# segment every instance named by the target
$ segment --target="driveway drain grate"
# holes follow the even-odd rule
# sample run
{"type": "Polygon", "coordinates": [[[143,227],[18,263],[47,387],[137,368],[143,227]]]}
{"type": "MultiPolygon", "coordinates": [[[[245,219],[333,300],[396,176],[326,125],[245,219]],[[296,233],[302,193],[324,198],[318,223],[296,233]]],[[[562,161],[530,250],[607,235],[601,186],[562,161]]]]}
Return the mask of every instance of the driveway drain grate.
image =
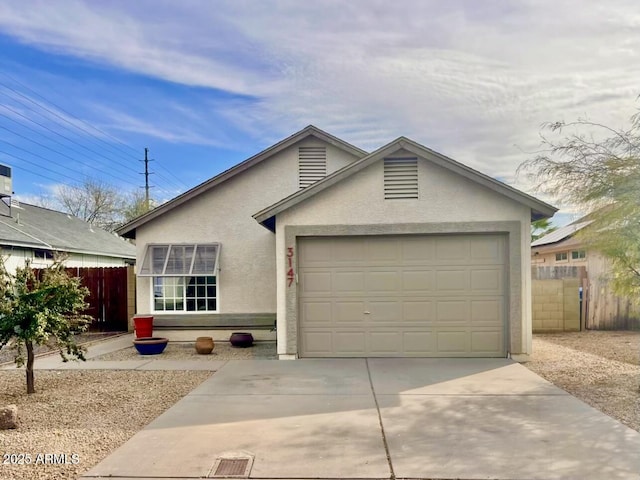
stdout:
{"type": "Polygon", "coordinates": [[[231,477],[236,478],[247,478],[249,474],[252,465],[251,458],[218,458],[212,469],[212,472],[208,478],[227,478],[231,477]]]}

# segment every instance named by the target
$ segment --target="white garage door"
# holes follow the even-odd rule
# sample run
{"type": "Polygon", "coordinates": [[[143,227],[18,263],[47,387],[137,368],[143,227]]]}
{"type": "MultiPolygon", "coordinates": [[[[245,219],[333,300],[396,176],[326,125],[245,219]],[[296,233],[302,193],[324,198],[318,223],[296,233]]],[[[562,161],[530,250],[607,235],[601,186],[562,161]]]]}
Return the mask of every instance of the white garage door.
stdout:
{"type": "Polygon", "coordinates": [[[446,235],[406,236],[333,237],[312,237],[299,239],[299,307],[300,357],[505,357],[505,238],[500,235],[446,235]]]}

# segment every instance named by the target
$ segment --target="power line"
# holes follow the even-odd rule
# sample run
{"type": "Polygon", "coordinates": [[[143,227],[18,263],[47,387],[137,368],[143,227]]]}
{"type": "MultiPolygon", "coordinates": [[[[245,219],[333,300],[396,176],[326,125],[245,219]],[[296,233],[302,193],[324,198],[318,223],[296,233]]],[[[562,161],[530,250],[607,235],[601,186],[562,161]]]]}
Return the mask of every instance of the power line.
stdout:
{"type": "MultiPolygon", "coordinates": [[[[0,86],[1,85],[10,90],[14,92],[21,97],[25,98],[26,100],[35,105],[48,112],[56,117],[61,119],[65,122],[83,131],[85,131],[79,127],[75,126],[72,122],[70,122],[60,115],[30,99],[24,95],[20,93],[0,82],[0,86]]],[[[40,112],[31,108],[23,102],[8,94],[4,93],[4,95],[16,101],[30,110],[60,126],[73,133],[76,133],[68,127],[55,120],[48,118],[40,112]]],[[[118,163],[119,165],[129,169],[133,169],[131,165],[127,165],[121,162],[116,161],[115,159],[111,159],[114,163],[118,163]]],[[[97,142],[91,142],[95,144],[97,142]]]]}
{"type": "MultiPolygon", "coordinates": [[[[71,180],[75,183],[80,183],[79,180],[70,176],[40,165],[34,162],[24,158],[2,150],[0,150],[0,154],[3,154],[16,159],[32,165],[40,169],[48,171],[53,173],[53,174],[67,178],[71,180]]],[[[41,177],[46,178],[55,182],[59,182],[59,180],[53,179],[44,175],[31,171],[30,173],[41,176],[41,177]]]]}
{"type": "MultiPolygon", "coordinates": [[[[121,140],[78,117],[61,107],[10,75],[5,72],[0,72],[4,76],[10,79],[27,90],[64,113],[81,122],[85,125],[100,133],[102,135],[110,138],[117,143],[129,149],[134,152],[137,152],[137,149],[121,141],[121,140]]],[[[0,84],[28,100],[62,119],[66,122],[86,133],[96,138],[113,149],[115,149],[113,145],[92,134],[86,130],[81,128],[46,108],[42,106],[38,103],[21,94],[0,81],[0,84]]],[[[167,181],[176,185],[180,188],[188,189],[188,186],[177,179],[169,180],[164,177],[163,178],[167,181]]],[[[163,167],[162,165],[158,164],[158,166],[164,169],[168,174],[173,175],[173,173],[163,167]]],[[[117,150],[126,154],[122,149],[118,148],[117,150]]]]}
{"type": "MultiPolygon", "coordinates": [[[[102,154],[60,133],[41,123],[34,120],[12,108],[5,105],[0,105],[5,109],[10,111],[19,116],[58,136],[73,144],[77,145],[94,154],[102,157],[112,162],[113,159],[102,154]]],[[[7,115],[0,114],[11,121],[31,130],[41,135],[47,137],[43,134],[34,129],[30,128],[7,115]]],[[[60,142],[55,142],[61,145],[64,145],[60,142]]],[[[73,150],[79,153],[77,150],[73,150]]],[[[36,112],[30,109],[32,111],[36,112]]]]}
{"type": "MultiPolygon", "coordinates": [[[[17,132],[2,125],[0,125],[0,129],[1,128],[13,134],[26,140],[42,147],[57,154],[65,157],[86,167],[92,168],[121,181],[123,181],[132,185],[136,184],[122,177],[116,176],[104,170],[100,169],[94,165],[90,165],[82,161],[70,156],[65,153],[55,149],[17,132]]],[[[35,130],[23,125],[23,128],[26,128],[35,131],[35,130]]],[[[59,143],[61,142],[55,142],[64,146],[66,145],[59,143]]],[[[0,114],[1,117],[5,115],[0,114]]],[[[56,140],[50,139],[54,142],[56,140]]]]}
{"type": "MultiPolygon", "coordinates": [[[[13,77],[5,72],[0,72],[4,76],[10,79],[46,102],[75,119],[79,121],[103,135],[128,148],[132,151],[137,154],[137,149],[126,144],[115,137],[90,124],[84,120],[67,111],[63,108],[43,96],[14,77],[13,77]]],[[[112,148],[115,148],[110,144],[99,139],[112,148]]],[[[100,138],[94,135],[93,136],[98,139],[100,138]]],[[[122,149],[117,149],[125,153],[122,149]]]]}

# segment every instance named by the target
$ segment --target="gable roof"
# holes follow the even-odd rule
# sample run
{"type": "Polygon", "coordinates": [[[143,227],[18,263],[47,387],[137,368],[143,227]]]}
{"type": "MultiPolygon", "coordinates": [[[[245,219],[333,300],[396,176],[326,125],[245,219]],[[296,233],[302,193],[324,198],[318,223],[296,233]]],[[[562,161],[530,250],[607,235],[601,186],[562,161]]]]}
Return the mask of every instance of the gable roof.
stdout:
{"type": "MultiPolygon", "coordinates": [[[[76,217],[60,212],[24,203],[13,204],[11,208],[11,216],[0,215],[0,246],[29,248],[97,255],[120,258],[135,259],[136,253],[135,246],[114,234],[94,226],[76,217]]],[[[4,204],[3,211],[6,207],[8,215],[8,208],[4,204]]]]}
{"type": "Polygon", "coordinates": [[[576,234],[580,230],[593,223],[593,219],[589,221],[579,221],[557,229],[531,243],[531,247],[538,247],[552,244],[560,242],[576,234]]]}
{"type": "Polygon", "coordinates": [[[531,208],[531,221],[552,216],[558,209],[550,205],[452,159],[435,151],[421,145],[405,137],[400,137],[395,140],[364,157],[359,160],[348,165],[308,187],[293,194],[253,215],[256,220],[267,228],[273,231],[273,218],[279,213],[303,201],[391,154],[401,149],[408,151],[416,155],[427,159],[437,165],[497,192],[515,201],[531,208]]]}
{"type": "Polygon", "coordinates": [[[141,216],[118,228],[115,232],[127,238],[135,238],[135,230],[146,223],[201,194],[206,192],[225,181],[282,151],[309,136],[315,137],[358,157],[366,156],[367,152],[336,137],[312,125],[310,125],[242,162],[221,173],[141,216]]]}

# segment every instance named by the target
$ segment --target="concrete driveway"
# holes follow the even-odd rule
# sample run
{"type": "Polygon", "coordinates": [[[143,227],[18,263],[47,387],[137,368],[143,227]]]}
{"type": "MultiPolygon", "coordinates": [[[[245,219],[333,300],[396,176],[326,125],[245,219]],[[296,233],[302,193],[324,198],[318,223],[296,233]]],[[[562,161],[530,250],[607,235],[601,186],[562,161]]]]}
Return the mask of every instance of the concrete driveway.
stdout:
{"type": "Polygon", "coordinates": [[[505,359],[321,359],[292,361],[228,361],[220,370],[84,476],[106,476],[130,478],[215,478],[233,473],[254,478],[306,479],[310,478],[517,479],[640,479],[640,434],[576,399],[518,364],[505,359]]]}

